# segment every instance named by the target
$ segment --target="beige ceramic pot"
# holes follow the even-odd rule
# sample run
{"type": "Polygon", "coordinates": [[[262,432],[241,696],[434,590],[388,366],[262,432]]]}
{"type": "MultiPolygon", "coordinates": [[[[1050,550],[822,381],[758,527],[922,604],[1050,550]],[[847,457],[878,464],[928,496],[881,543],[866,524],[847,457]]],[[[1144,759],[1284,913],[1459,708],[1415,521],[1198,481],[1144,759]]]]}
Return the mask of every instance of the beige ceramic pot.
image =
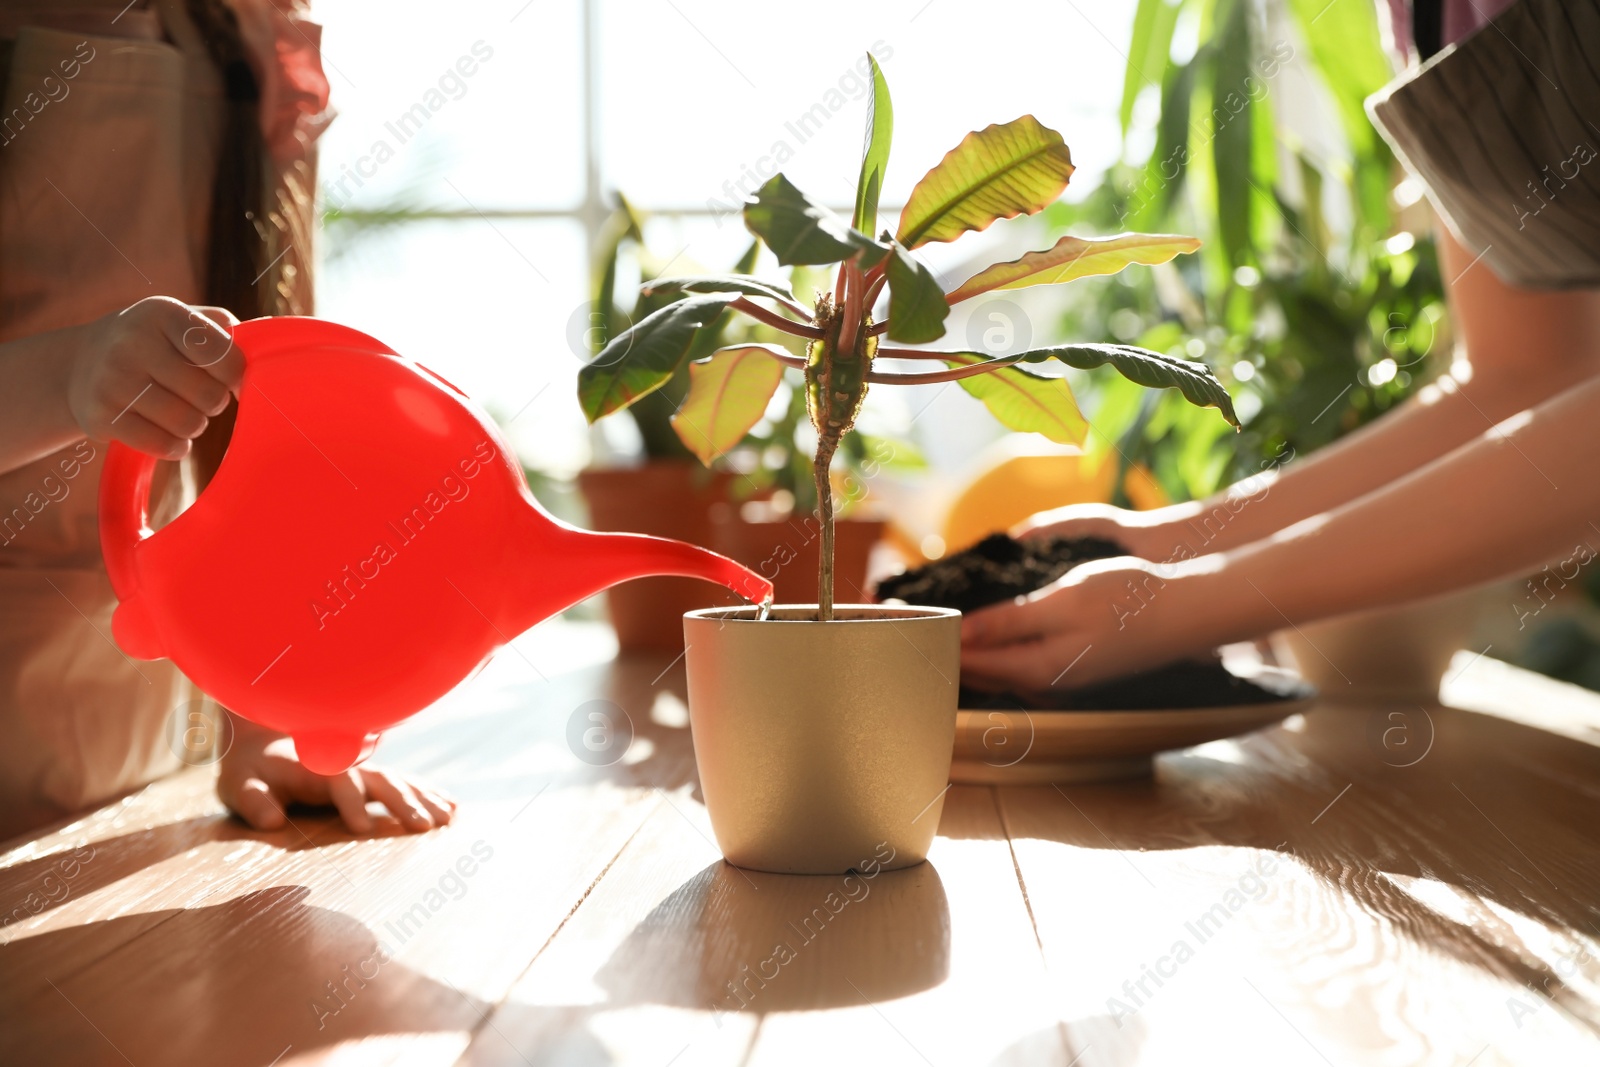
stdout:
{"type": "Polygon", "coordinates": [[[698,610],[684,615],[690,717],[702,791],[720,848],[729,863],[777,873],[834,874],[870,866],[895,869],[925,860],[939,822],[952,756],[957,706],[960,613],[947,609],[839,604],[834,622],[815,622],[816,605],[775,607],[769,620],[756,621],[754,608],[698,610]]]}
{"type": "Polygon", "coordinates": [[[1278,636],[1289,649],[1301,674],[1329,700],[1389,699],[1430,703],[1438,698],[1441,681],[1455,653],[1469,643],[1484,605],[1495,596],[1494,587],[1451,594],[1396,608],[1365,612],[1281,631],[1278,636]]]}

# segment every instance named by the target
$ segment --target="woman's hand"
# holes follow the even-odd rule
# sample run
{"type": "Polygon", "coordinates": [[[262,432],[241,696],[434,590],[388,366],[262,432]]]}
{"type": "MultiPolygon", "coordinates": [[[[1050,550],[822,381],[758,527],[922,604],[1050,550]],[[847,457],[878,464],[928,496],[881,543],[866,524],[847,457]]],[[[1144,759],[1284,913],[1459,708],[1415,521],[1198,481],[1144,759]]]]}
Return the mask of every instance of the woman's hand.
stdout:
{"type": "Polygon", "coordinates": [[[1181,505],[1145,511],[1135,511],[1098,503],[1081,503],[1037,513],[1011,531],[1015,537],[1054,536],[1077,538],[1095,538],[1119,544],[1128,555],[1159,562],[1172,562],[1196,554],[1189,546],[1186,519],[1193,506],[1181,505]]]}
{"type": "Polygon", "coordinates": [[[1027,693],[1082,686],[1182,658],[1215,645],[1205,610],[1193,610],[1187,583],[1203,580],[1207,573],[1189,574],[1187,568],[1123,556],[1081,564],[1053,584],[1013,602],[985,607],[962,618],[962,683],[973,688],[1027,693]]]}
{"type": "Polygon", "coordinates": [[[179,460],[188,454],[192,441],[205,430],[209,418],[222,412],[242,381],[243,362],[228,333],[238,321],[228,310],[214,307],[193,307],[167,297],[152,297],[78,328],[80,332],[67,380],[67,404],[81,431],[94,440],[116,440],[162,459],[179,460]]]}
{"type": "Polygon", "coordinates": [[[421,832],[450,823],[457,807],[453,799],[398,774],[365,764],[333,776],[316,775],[297,761],[291,739],[234,717],[234,743],[221,760],[216,792],[224,804],[254,829],[272,831],[286,825],[285,807],[293,803],[336,807],[345,825],[354,833],[370,832],[374,822],[366,807],[369,801],[379,802],[410,832],[421,832]]]}

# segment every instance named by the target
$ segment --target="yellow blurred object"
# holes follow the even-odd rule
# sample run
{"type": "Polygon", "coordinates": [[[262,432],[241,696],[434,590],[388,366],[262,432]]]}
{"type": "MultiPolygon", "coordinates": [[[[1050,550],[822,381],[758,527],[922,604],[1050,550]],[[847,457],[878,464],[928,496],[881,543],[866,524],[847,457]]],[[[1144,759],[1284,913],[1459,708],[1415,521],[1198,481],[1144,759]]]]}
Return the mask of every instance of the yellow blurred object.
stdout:
{"type": "MultiPolygon", "coordinates": [[[[943,538],[947,554],[962,550],[992,533],[1005,531],[1038,512],[1075,503],[1109,502],[1116,465],[1115,458],[1102,459],[1067,450],[1016,453],[1014,444],[980,473],[955,499],[944,522],[943,538]]],[[[1130,469],[1123,483],[1128,499],[1137,510],[1148,510],[1170,502],[1146,467],[1136,466],[1130,469]]]]}

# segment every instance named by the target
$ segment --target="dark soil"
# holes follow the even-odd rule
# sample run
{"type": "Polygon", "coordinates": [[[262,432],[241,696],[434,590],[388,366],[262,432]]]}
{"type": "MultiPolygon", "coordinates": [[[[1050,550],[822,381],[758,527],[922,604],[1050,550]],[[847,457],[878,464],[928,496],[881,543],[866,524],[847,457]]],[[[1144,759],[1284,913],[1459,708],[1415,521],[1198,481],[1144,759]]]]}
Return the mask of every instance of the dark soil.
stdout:
{"type": "MultiPolygon", "coordinates": [[[[910,604],[954,608],[965,612],[1021,596],[1054,582],[1080,563],[1123,554],[1124,550],[1113,542],[1097,539],[1033,538],[1020,542],[1004,534],[994,534],[964,551],[885,580],[877,587],[878,600],[898,599],[910,604]]],[[[1273,702],[1298,696],[1297,692],[1242,679],[1229,672],[1216,657],[1201,660],[1180,661],[1134,675],[1075,689],[1055,689],[1043,694],[997,694],[961,689],[960,707],[971,709],[1125,710],[1210,707],[1273,702]]]]}
{"type": "Polygon", "coordinates": [[[1096,539],[1032,538],[1022,542],[997,532],[968,549],[918,569],[885,579],[877,588],[878,599],[899,599],[911,604],[951,608],[965,612],[1030,593],[1058,579],[1079,563],[1121,555],[1126,551],[1114,542],[1096,539]]]}

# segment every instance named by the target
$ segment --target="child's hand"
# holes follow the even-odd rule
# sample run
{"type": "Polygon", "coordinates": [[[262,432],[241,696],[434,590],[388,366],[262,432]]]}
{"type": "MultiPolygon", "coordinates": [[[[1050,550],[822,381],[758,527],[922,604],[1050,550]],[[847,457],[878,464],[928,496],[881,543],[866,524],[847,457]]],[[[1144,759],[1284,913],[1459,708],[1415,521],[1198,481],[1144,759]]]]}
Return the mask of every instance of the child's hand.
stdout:
{"type": "Polygon", "coordinates": [[[1086,685],[1162,664],[1209,648],[1222,638],[1209,627],[1226,625],[1225,591],[1239,583],[1213,581],[1218,566],[1166,565],[1124,556],[1091,561],[1074,568],[1053,584],[1014,601],[991,605],[966,614],[962,621],[961,681],[975,689],[1030,693],[1086,685]]]}
{"type": "Polygon", "coordinates": [[[243,362],[227,332],[239,321],[227,310],[214,307],[193,307],[167,297],[152,297],[81,327],[82,339],[71,365],[67,394],[69,410],[83,432],[94,440],[115,440],[160,458],[176,460],[188,455],[192,441],[206,429],[209,417],[221,413],[242,380],[243,362]]]}
{"type": "Polygon", "coordinates": [[[216,792],[226,806],[256,830],[274,830],[286,825],[285,809],[289,804],[330,805],[338,810],[345,825],[356,834],[370,832],[374,823],[365,806],[371,800],[384,805],[409,832],[421,832],[450,823],[457,804],[446,796],[389,771],[364,764],[332,777],[319,776],[303,767],[295,757],[291,739],[236,718],[233,745],[222,759],[216,792]]]}

